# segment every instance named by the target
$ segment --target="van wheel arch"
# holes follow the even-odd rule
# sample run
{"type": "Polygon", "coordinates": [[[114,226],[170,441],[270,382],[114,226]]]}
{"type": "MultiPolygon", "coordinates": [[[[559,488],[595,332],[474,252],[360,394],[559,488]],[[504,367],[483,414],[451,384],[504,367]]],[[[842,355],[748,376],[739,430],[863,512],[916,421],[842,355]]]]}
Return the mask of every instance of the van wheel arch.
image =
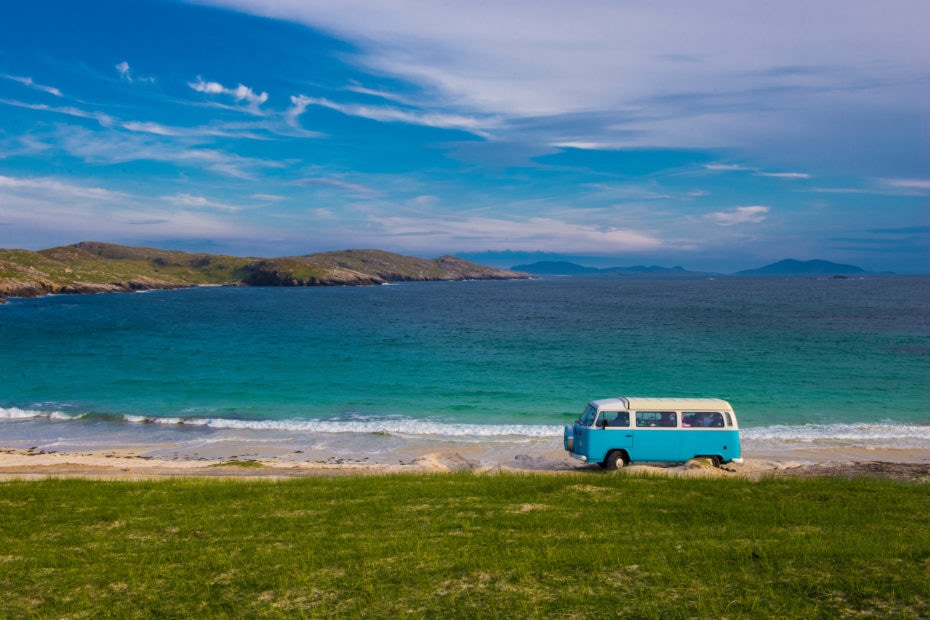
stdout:
{"type": "Polygon", "coordinates": [[[610,452],[602,463],[602,467],[606,470],[616,470],[621,469],[629,463],[629,455],[623,450],[615,450],[610,452]]]}

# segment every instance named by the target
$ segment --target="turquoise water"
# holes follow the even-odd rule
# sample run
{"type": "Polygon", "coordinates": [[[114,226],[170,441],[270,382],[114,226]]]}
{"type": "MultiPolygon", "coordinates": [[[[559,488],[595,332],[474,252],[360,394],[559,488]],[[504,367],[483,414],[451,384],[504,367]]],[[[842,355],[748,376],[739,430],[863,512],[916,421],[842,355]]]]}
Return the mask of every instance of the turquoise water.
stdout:
{"type": "Polygon", "coordinates": [[[720,397],[731,401],[747,434],[759,438],[930,447],[930,278],[884,276],[859,279],[756,278],[674,279],[562,278],[529,281],[426,283],[344,288],[205,288],[144,293],[14,299],[0,307],[0,431],[21,436],[54,419],[59,435],[88,427],[133,425],[139,433],[158,433],[164,422],[248,430],[273,428],[312,433],[383,433],[401,437],[410,435],[489,436],[500,434],[556,435],[591,399],[619,395],[720,397]]]}

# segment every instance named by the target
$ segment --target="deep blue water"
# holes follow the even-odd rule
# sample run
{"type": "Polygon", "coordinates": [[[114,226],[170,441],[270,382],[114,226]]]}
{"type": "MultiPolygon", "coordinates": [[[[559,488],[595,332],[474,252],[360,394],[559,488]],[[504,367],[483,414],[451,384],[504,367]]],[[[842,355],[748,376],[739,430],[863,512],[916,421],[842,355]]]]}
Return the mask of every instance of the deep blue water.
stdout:
{"type": "Polygon", "coordinates": [[[759,278],[675,279],[561,278],[528,281],[417,283],[370,287],[308,288],[202,288],[162,292],[14,299],[0,307],[0,433],[7,420],[73,418],[120,423],[165,419],[219,425],[413,433],[493,433],[518,425],[543,434],[575,418],[588,400],[616,395],[721,397],[732,401],[743,428],[760,432],[828,434],[901,435],[929,445],[930,392],[930,277],[881,276],[858,279],[759,278]]]}

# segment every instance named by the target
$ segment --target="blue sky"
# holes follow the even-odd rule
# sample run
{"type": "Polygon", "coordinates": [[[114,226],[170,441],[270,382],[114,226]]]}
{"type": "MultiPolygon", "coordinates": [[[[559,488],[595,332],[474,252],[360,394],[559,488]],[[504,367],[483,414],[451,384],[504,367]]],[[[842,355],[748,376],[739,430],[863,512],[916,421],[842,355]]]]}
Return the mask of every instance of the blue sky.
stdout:
{"type": "Polygon", "coordinates": [[[427,257],[451,253],[494,266],[565,257],[593,266],[651,264],[730,273],[786,258],[834,260],[876,271],[930,272],[930,41],[930,3],[920,0],[798,2],[678,1],[654,2],[518,0],[491,3],[352,0],[209,0],[201,2],[9,0],[0,11],[0,247],[41,248],[87,240],[256,256],[281,256],[350,248],[374,248],[427,257]]]}

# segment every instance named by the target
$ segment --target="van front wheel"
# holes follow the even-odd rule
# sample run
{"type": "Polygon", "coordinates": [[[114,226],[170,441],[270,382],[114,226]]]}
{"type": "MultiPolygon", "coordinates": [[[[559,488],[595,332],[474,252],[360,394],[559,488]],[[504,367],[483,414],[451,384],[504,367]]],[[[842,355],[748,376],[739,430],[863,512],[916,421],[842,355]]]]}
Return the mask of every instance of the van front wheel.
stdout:
{"type": "Polygon", "coordinates": [[[609,470],[617,470],[623,468],[627,463],[625,452],[619,451],[613,451],[608,455],[603,464],[604,469],[609,470]]]}

